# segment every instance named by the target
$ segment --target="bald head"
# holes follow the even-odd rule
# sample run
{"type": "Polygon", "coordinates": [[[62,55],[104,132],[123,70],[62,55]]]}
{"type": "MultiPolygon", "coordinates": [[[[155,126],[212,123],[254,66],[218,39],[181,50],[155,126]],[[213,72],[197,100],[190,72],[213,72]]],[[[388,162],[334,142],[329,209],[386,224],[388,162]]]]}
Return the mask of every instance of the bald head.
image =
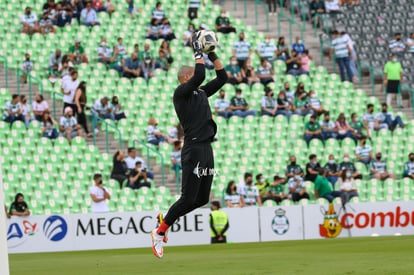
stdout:
{"type": "Polygon", "coordinates": [[[178,73],[178,75],[177,77],[180,83],[182,84],[188,81],[194,74],[194,67],[188,66],[184,66],[182,67],[181,67],[178,73]]]}

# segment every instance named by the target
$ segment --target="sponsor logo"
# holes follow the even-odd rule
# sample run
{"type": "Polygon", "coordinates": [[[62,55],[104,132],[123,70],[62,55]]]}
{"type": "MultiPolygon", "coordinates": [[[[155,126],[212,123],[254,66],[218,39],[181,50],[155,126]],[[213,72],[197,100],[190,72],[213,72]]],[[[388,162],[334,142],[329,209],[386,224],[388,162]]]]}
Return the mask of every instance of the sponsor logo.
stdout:
{"type": "Polygon", "coordinates": [[[330,203],[327,211],[322,205],[321,208],[321,212],[324,216],[324,220],[322,224],[319,224],[319,228],[320,236],[326,238],[335,238],[341,233],[342,227],[337,214],[332,203],[330,203]]]}
{"type": "Polygon", "coordinates": [[[283,235],[288,232],[289,228],[289,221],[286,215],[286,211],[280,208],[275,211],[276,216],[273,218],[271,227],[272,227],[273,232],[277,234],[278,235],[283,235]]]}
{"type": "Polygon", "coordinates": [[[56,242],[61,240],[66,236],[68,228],[66,222],[62,217],[55,215],[46,219],[43,225],[43,232],[46,238],[52,241],[56,242]]]}
{"type": "Polygon", "coordinates": [[[199,178],[207,176],[211,176],[218,175],[218,170],[213,168],[204,167],[200,167],[200,163],[199,161],[193,171],[193,175],[194,174],[199,178]]]}
{"type": "Polygon", "coordinates": [[[17,222],[11,223],[8,228],[7,233],[7,235],[8,247],[12,248],[20,245],[26,241],[27,237],[27,236],[31,236],[35,235],[37,227],[37,223],[33,223],[33,225],[30,221],[26,220],[22,220],[21,223],[17,222]]]}

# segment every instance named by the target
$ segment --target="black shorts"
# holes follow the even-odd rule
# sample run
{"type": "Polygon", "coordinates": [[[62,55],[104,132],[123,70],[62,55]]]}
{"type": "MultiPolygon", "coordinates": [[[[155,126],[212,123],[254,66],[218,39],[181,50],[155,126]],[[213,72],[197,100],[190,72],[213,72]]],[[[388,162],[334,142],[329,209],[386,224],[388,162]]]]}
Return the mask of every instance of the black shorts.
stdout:
{"type": "Polygon", "coordinates": [[[387,93],[392,94],[397,94],[399,91],[400,81],[398,80],[388,80],[387,83],[387,93]]]}

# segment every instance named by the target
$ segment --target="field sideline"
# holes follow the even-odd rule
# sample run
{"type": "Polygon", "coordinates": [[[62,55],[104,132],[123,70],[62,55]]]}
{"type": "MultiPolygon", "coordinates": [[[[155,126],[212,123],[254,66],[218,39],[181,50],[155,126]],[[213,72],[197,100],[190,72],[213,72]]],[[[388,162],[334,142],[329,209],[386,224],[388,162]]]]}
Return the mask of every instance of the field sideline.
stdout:
{"type": "Polygon", "coordinates": [[[258,243],[172,247],[166,247],[164,258],[160,261],[153,256],[150,248],[53,253],[19,254],[10,255],[10,269],[11,275],[55,275],[86,275],[105,274],[112,275],[135,274],[226,274],[362,274],[412,274],[414,267],[413,248],[414,236],[401,236],[397,237],[373,237],[344,239],[297,241],[289,241],[258,243]]]}

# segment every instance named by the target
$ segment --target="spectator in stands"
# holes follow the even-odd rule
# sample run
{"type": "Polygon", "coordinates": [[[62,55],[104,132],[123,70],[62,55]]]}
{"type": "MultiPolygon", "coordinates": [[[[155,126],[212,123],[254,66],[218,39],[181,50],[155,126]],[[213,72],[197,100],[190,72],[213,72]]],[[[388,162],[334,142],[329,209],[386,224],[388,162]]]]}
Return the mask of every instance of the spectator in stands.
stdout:
{"type": "Polygon", "coordinates": [[[249,106],[246,100],[242,96],[242,90],[238,88],[237,87],[235,94],[235,95],[231,100],[230,108],[232,112],[232,115],[238,116],[243,118],[249,116],[255,116],[256,114],[257,113],[253,110],[249,110],[249,106]]]}
{"type": "Polygon", "coordinates": [[[406,50],[406,46],[404,42],[402,40],[401,33],[395,33],[394,38],[394,39],[389,42],[389,48],[392,54],[394,54],[399,57],[403,57],[406,50]]]}
{"type": "Polygon", "coordinates": [[[108,97],[105,96],[95,101],[95,102],[92,108],[92,112],[95,116],[96,115],[102,119],[108,119],[115,120],[115,117],[112,111],[112,107],[109,101],[108,97]]]}
{"type": "MultiPolygon", "coordinates": [[[[128,157],[124,159],[127,164],[128,169],[131,170],[135,169],[135,165],[138,161],[142,163],[142,167],[145,168],[147,168],[145,161],[140,156],[139,158],[136,154],[136,149],[132,147],[129,147],[127,153],[128,151],[128,157]]],[[[147,174],[148,178],[153,179],[154,179],[154,175],[148,168],[147,170],[147,174]]]]}
{"type": "Polygon", "coordinates": [[[289,195],[290,194],[291,195],[291,199],[295,202],[299,201],[302,199],[308,199],[310,198],[305,187],[305,185],[302,177],[297,175],[288,180],[289,195]]]}
{"type": "Polygon", "coordinates": [[[135,165],[135,169],[132,170],[129,176],[127,188],[128,187],[132,189],[139,189],[143,187],[146,187],[150,188],[151,186],[150,182],[148,180],[147,171],[145,167],[143,167],[141,162],[137,161],[135,165]]]}
{"type": "Polygon", "coordinates": [[[304,82],[299,82],[295,93],[294,102],[295,114],[298,114],[302,116],[305,116],[313,113],[308,102],[308,95],[305,90],[304,87],[304,82]]]}
{"type": "Polygon", "coordinates": [[[79,26],[81,23],[80,19],[81,15],[81,11],[83,10],[84,6],[84,2],[81,0],[73,0],[72,4],[73,6],[73,17],[76,18],[79,26]]]}
{"type": "Polygon", "coordinates": [[[236,32],[236,30],[231,24],[229,17],[228,17],[225,9],[223,8],[221,11],[221,15],[217,17],[215,23],[215,27],[217,32],[226,33],[236,32]]]}
{"type": "Polygon", "coordinates": [[[321,167],[318,161],[317,162],[317,157],[315,154],[311,154],[309,157],[309,163],[306,164],[306,170],[305,181],[309,181],[314,182],[321,169],[321,167]]]}
{"type": "Polygon", "coordinates": [[[80,82],[76,90],[74,100],[76,107],[77,120],[78,122],[82,127],[87,136],[87,137],[91,137],[93,135],[89,132],[85,111],[87,102],[86,89],[86,83],[87,82],[84,81],[80,82]]]}
{"type": "Polygon", "coordinates": [[[168,132],[168,136],[171,141],[179,141],[184,142],[184,132],[183,128],[180,123],[176,123],[173,128],[170,128],[168,132]]]}
{"type": "Polygon", "coordinates": [[[215,100],[214,106],[215,112],[218,116],[221,116],[227,119],[228,118],[232,115],[231,109],[230,106],[230,102],[229,100],[225,98],[225,92],[224,90],[220,90],[219,94],[219,98],[215,100]]]}
{"type": "Polygon", "coordinates": [[[335,185],[342,173],[342,171],[340,168],[339,164],[336,163],[334,155],[330,154],[328,157],[328,161],[325,165],[324,168],[327,172],[326,177],[328,181],[332,184],[332,189],[335,190],[335,185]]]}
{"type": "Polygon", "coordinates": [[[276,15],[277,7],[277,0],[267,0],[269,14],[272,15],[276,15]]]}
{"type": "Polygon", "coordinates": [[[267,188],[267,198],[271,199],[275,201],[279,204],[282,201],[288,198],[284,191],[285,187],[286,179],[276,175],[273,177],[273,181],[267,188]]]}
{"type": "Polygon", "coordinates": [[[368,130],[368,137],[372,136],[371,135],[371,131],[380,129],[380,125],[378,119],[377,121],[376,116],[374,113],[374,105],[370,103],[370,104],[367,105],[367,113],[363,114],[363,117],[362,117],[364,124],[368,130]]]}
{"type": "Polygon", "coordinates": [[[151,57],[150,56],[146,56],[143,61],[143,62],[140,63],[140,67],[141,77],[142,77],[147,81],[153,77],[154,77],[155,63],[155,61],[151,59],[151,57]]]}
{"type": "Polygon", "coordinates": [[[280,36],[282,37],[279,37],[278,42],[276,46],[276,53],[275,51],[276,57],[277,59],[285,61],[289,58],[290,54],[289,53],[289,49],[287,45],[285,44],[285,40],[284,36],[280,36]]]}
{"type": "Polygon", "coordinates": [[[326,140],[330,138],[336,138],[338,134],[337,128],[334,122],[330,120],[330,114],[329,112],[325,112],[324,115],[324,119],[319,122],[320,126],[321,126],[322,134],[323,139],[326,140]]]}
{"type": "Polygon", "coordinates": [[[369,165],[369,164],[373,159],[372,150],[370,146],[366,144],[366,138],[361,138],[360,141],[359,145],[356,147],[355,151],[358,161],[364,163],[365,165],[369,165]]]}
{"type": "Polygon", "coordinates": [[[393,174],[389,173],[387,169],[387,165],[385,161],[382,159],[382,155],[381,152],[377,152],[376,155],[375,159],[371,159],[370,165],[371,177],[376,179],[379,180],[384,180],[388,178],[393,178],[393,174]]]}
{"type": "Polygon", "coordinates": [[[161,51],[164,53],[166,60],[167,58],[168,64],[172,64],[174,60],[171,49],[170,44],[167,40],[163,40],[161,43],[160,48],[159,46],[159,51],[161,51]]]}
{"type": "Polygon", "coordinates": [[[123,70],[123,76],[129,78],[136,78],[140,76],[140,65],[137,53],[133,52],[130,58],[126,58],[124,63],[123,70]]]}
{"type": "Polygon", "coordinates": [[[336,126],[338,133],[337,137],[336,138],[341,140],[348,137],[352,138],[352,129],[346,119],[344,113],[340,113],[338,117],[336,122],[336,126]]]}
{"type": "Polygon", "coordinates": [[[303,169],[302,169],[300,165],[297,164],[295,156],[292,155],[289,157],[290,163],[287,165],[285,174],[288,179],[289,179],[297,175],[303,177],[304,175],[303,169]]]}
{"type": "Polygon", "coordinates": [[[57,125],[57,123],[50,115],[49,111],[47,110],[42,113],[42,116],[40,121],[42,136],[50,139],[56,139],[58,136],[59,135],[57,130],[55,126],[57,125]]]}
{"type": "Polygon", "coordinates": [[[414,180],[414,153],[410,152],[408,156],[408,161],[404,164],[404,168],[403,177],[405,178],[409,178],[414,180]]]}
{"type": "Polygon", "coordinates": [[[57,20],[57,26],[61,27],[65,27],[66,25],[70,25],[72,20],[73,14],[73,9],[71,4],[70,1],[63,1],[56,4],[56,15],[55,20],[57,20]]]}
{"type": "MultiPolygon", "coordinates": [[[[188,13],[188,17],[190,21],[194,19],[198,18],[198,8],[199,8],[201,3],[203,4],[203,8],[204,6],[205,8],[206,2],[205,0],[190,0],[189,2],[188,13]]],[[[185,0],[186,5],[188,2],[188,0],[185,0]]]]}
{"type": "Polygon", "coordinates": [[[48,68],[50,69],[55,65],[60,65],[62,62],[62,56],[61,51],[60,49],[56,49],[56,51],[50,55],[48,62],[48,68]]]}
{"type": "Polygon", "coordinates": [[[272,43],[270,35],[267,34],[264,41],[259,43],[256,49],[256,53],[262,61],[262,59],[268,60],[267,61],[272,65],[276,54],[276,50],[277,50],[276,46],[272,43]]]}
{"type": "Polygon", "coordinates": [[[156,23],[159,24],[161,23],[162,19],[163,19],[167,16],[166,15],[163,9],[162,10],[162,6],[161,2],[157,2],[155,8],[156,9],[153,9],[151,16],[151,20],[154,19],[156,19],[156,23]]]}
{"type": "Polygon", "coordinates": [[[118,43],[116,47],[117,47],[118,51],[119,54],[122,55],[123,58],[126,58],[127,54],[127,52],[125,46],[123,44],[123,39],[122,37],[118,37],[117,41],[118,43]]]}
{"type": "Polygon", "coordinates": [[[48,71],[48,78],[53,88],[55,85],[55,84],[58,80],[60,78],[60,74],[58,70],[59,65],[58,64],[54,64],[48,71]]]}
{"type": "Polygon", "coordinates": [[[260,80],[257,76],[255,71],[251,63],[251,59],[249,58],[247,58],[244,63],[244,65],[241,69],[242,76],[247,80],[247,84],[250,85],[260,82],[260,80]]]}
{"type": "Polygon", "coordinates": [[[111,179],[114,179],[118,181],[120,189],[122,189],[123,185],[123,184],[128,178],[129,171],[127,165],[125,161],[125,157],[123,151],[119,150],[117,150],[113,157],[113,165],[111,173],[111,179]]]}
{"type": "Polygon", "coordinates": [[[349,154],[347,153],[345,153],[343,157],[343,162],[342,162],[339,164],[340,170],[345,171],[343,170],[348,170],[353,174],[351,175],[353,179],[362,179],[362,175],[356,169],[354,164],[350,161],[349,154]]]}
{"type": "Polygon", "coordinates": [[[113,50],[108,46],[107,45],[107,41],[105,37],[102,37],[101,40],[100,44],[97,50],[98,56],[98,62],[100,62],[105,64],[109,64],[109,61],[112,55],[113,50]]]}
{"type": "Polygon", "coordinates": [[[265,94],[262,98],[261,105],[261,115],[266,115],[274,117],[276,116],[277,109],[278,107],[277,101],[278,100],[274,99],[274,94],[271,88],[269,87],[265,87],[264,92],[265,90],[265,94]]]}
{"type": "Polygon", "coordinates": [[[20,19],[22,26],[21,30],[22,32],[30,35],[34,33],[40,32],[40,29],[38,25],[38,20],[36,14],[32,12],[30,7],[27,7],[26,6],[24,15],[22,15],[20,19]]]}
{"type": "Polygon", "coordinates": [[[123,59],[123,55],[120,54],[117,46],[113,46],[113,49],[111,59],[110,57],[108,66],[110,70],[111,69],[116,71],[120,74],[118,75],[122,75],[123,71],[124,60],[123,59]]]}
{"type": "Polygon", "coordinates": [[[384,83],[384,87],[386,87],[386,92],[387,96],[386,101],[389,106],[391,106],[394,95],[398,94],[397,95],[397,103],[402,107],[401,89],[400,91],[401,86],[401,82],[403,79],[403,69],[401,64],[398,60],[396,54],[392,54],[389,61],[385,64],[384,69],[384,77],[383,75],[384,83]]]}
{"type": "Polygon", "coordinates": [[[272,66],[265,58],[261,58],[260,61],[260,65],[257,70],[257,72],[256,74],[262,84],[266,86],[268,84],[274,82],[273,75],[273,71],[272,66]]]}
{"type": "Polygon", "coordinates": [[[11,217],[11,215],[8,210],[6,205],[4,205],[5,214],[8,219],[12,218],[11,217]]]}
{"type": "Polygon", "coordinates": [[[332,46],[329,53],[329,59],[335,58],[340,70],[341,80],[344,81],[346,80],[345,75],[345,69],[348,77],[348,80],[352,82],[353,78],[352,71],[350,65],[350,56],[352,55],[352,51],[348,43],[348,41],[345,37],[340,35],[339,31],[334,30],[332,33],[333,39],[331,44],[332,46]]]}
{"type": "Polygon", "coordinates": [[[289,101],[288,101],[286,96],[285,91],[281,90],[278,95],[277,100],[277,108],[276,115],[282,115],[286,116],[286,117],[289,122],[292,111],[291,113],[292,105],[289,101]]]}
{"type": "Polygon", "coordinates": [[[407,38],[406,42],[407,48],[407,52],[410,53],[414,53],[414,32],[411,32],[409,38],[407,38]]]}
{"type": "Polygon", "coordinates": [[[30,59],[30,54],[26,52],[24,61],[22,62],[22,66],[21,66],[23,74],[22,76],[23,82],[23,83],[27,83],[27,79],[29,74],[30,76],[33,67],[33,63],[30,59]]]}
{"type": "Polygon", "coordinates": [[[334,14],[342,13],[340,6],[341,2],[341,0],[325,0],[325,8],[327,13],[334,14]]]}
{"type": "Polygon", "coordinates": [[[240,203],[241,207],[252,206],[257,206],[255,205],[261,206],[262,204],[258,189],[257,187],[253,185],[253,181],[252,174],[250,173],[245,173],[244,176],[244,183],[239,186],[240,199],[240,203]]]}
{"type": "Polygon", "coordinates": [[[406,127],[405,126],[400,116],[398,114],[394,119],[394,116],[392,112],[388,112],[388,107],[387,103],[383,103],[381,104],[382,108],[382,112],[378,113],[376,117],[380,124],[380,125],[385,123],[387,126],[389,130],[393,131],[398,126],[402,128],[406,127]]]}
{"type": "Polygon", "coordinates": [[[139,56],[140,61],[144,61],[147,57],[150,57],[150,59],[153,59],[151,52],[150,45],[150,41],[148,40],[147,39],[144,45],[144,50],[142,51],[140,51],[139,56]]]}
{"type": "Polygon", "coordinates": [[[317,116],[312,114],[308,122],[305,123],[305,125],[304,138],[309,147],[309,144],[312,139],[318,139],[322,141],[324,140],[323,138],[320,124],[315,120],[317,120],[317,116]]]}
{"type": "Polygon", "coordinates": [[[293,107],[292,109],[294,112],[294,103],[295,95],[295,91],[290,88],[290,84],[289,82],[285,82],[284,85],[284,91],[287,99],[292,106],[293,107]]]}
{"type": "MultiPolygon", "coordinates": [[[[314,18],[314,22],[316,22],[316,27],[320,28],[319,27],[321,22],[320,16],[323,14],[325,14],[325,4],[323,0],[312,0],[312,1],[309,5],[310,13],[312,18],[314,18]]],[[[312,24],[315,25],[315,23],[312,24]]]]}
{"type": "Polygon", "coordinates": [[[155,18],[152,18],[150,24],[149,26],[148,24],[146,38],[151,40],[154,41],[158,40],[161,36],[161,30],[159,25],[157,22],[159,21],[155,18]]]}
{"type": "Polygon", "coordinates": [[[32,109],[34,114],[34,118],[39,121],[41,121],[42,117],[44,112],[48,111],[48,104],[46,100],[44,100],[44,98],[42,94],[37,94],[39,95],[36,95],[35,99],[32,103],[32,109]]]}
{"type": "Polygon", "coordinates": [[[234,42],[233,47],[233,55],[236,56],[237,61],[240,68],[243,68],[245,64],[247,59],[250,57],[252,52],[251,45],[249,42],[245,41],[245,34],[246,33],[242,32],[239,35],[239,40],[234,42]]]}
{"type": "Polygon", "coordinates": [[[18,216],[22,217],[26,216],[30,216],[31,213],[27,204],[24,199],[24,195],[21,193],[17,193],[14,200],[10,206],[9,211],[9,215],[14,216],[18,216]]]}
{"type": "Polygon", "coordinates": [[[11,126],[13,122],[14,122],[18,120],[24,122],[25,119],[23,115],[23,111],[21,106],[20,99],[19,95],[13,93],[11,101],[8,101],[5,106],[4,111],[4,121],[10,123],[11,126]]]}
{"type": "Polygon", "coordinates": [[[108,202],[111,198],[111,194],[108,191],[103,185],[102,179],[102,175],[98,173],[96,173],[93,178],[94,181],[94,185],[89,189],[89,193],[92,200],[92,202],[91,211],[94,213],[98,213],[109,212],[108,203],[108,202]]]}
{"type": "Polygon", "coordinates": [[[301,57],[300,61],[301,65],[300,70],[305,74],[309,74],[310,66],[312,58],[313,57],[309,55],[309,50],[305,49],[302,54],[301,57]]]}
{"type": "Polygon", "coordinates": [[[296,36],[295,39],[295,43],[292,44],[292,48],[291,51],[296,51],[297,55],[301,56],[303,52],[304,52],[306,48],[303,42],[300,37],[301,36],[296,36]]]}
{"type": "Polygon", "coordinates": [[[262,173],[260,173],[256,175],[256,180],[255,185],[257,188],[259,192],[259,196],[261,197],[262,202],[267,199],[267,187],[269,186],[269,182],[265,179],[262,173]]]}
{"type": "Polygon", "coordinates": [[[162,21],[162,23],[160,26],[160,33],[159,37],[165,40],[166,41],[170,41],[176,38],[176,37],[171,27],[169,20],[166,18],[165,17],[162,21]]]}
{"type": "Polygon", "coordinates": [[[76,70],[72,70],[70,75],[71,76],[64,80],[62,78],[62,86],[61,90],[63,94],[63,100],[64,104],[63,109],[67,107],[71,107],[72,110],[76,110],[76,106],[74,102],[74,100],[75,94],[80,82],[79,83],[78,77],[78,73],[76,70]]]}
{"type": "Polygon", "coordinates": [[[316,93],[314,90],[310,90],[308,94],[308,102],[309,106],[312,111],[312,113],[318,117],[326,112],[326,111],[323,107],[321,100],[317,97],[316,93]]]}
{"type": "Polygon", "coordinates": [[[71,73],[74,69],[73,59],[73,55],[65,55],[62,57],[62,61],[60,65],[59,63],[58,70],[58,71],[62,79],[62,86],[63,88],[64,79],[65,77],[69,79],[70,79],[70,75],[71,73]]]}
{"type": "Polygon", "coordinates": [[[96,11],[92,8],[92,3],[87,1],[86,6],[81,12],[81,20],[82,24],[87,26],[92,27],[98,25],[100,25],[96,11]]]}
{"type": "Polygon", "coordinates": [[[236,56],[231,56],[230,59],[230,63],[224,67],[227,74],[228,78],[227,82],[231,84],[236,85],[243,82],[243,80],[240,68],[237,61],[236,56]]]}
{"type": "Polygon", "coordinates": [[[79,125],[75,117],[74,117],[72,108],[68,106],[69,107],[66,107],[64,111],[64,115],[60,118],[59,127],[60,132],[61,136],[66,137],[69,143],[71,143],[71,139],[77,136],[82,136],[82,133],[79,125]]]}
{"type": "Polygon", "coordinates": [[[42,13],[42,17],[39,22],[39,32],[43,34],[44,35],[50,33],[55,33],[56,31],[55,26],[54,28],[52,20],[49,17],[47,12],[42,13]]]}
{"type": "Polygon", "coordinates": [[[238,194],[237,186],[234,181],[230,181],[227,186],[226,189],[224,198],[226,203],[226,206],[231,208],[240,207],[241,205],[241,201],[240,203],[241,197],[239,193],[238,194]]]}
{"type": "Polygon", "coordinates": [[[298,76],[303,74],[307,74],[307,72],[302,70],[301,68],[302,64],[301,61],[301,57],[297,54],[296,50],[292,50],[291,52],[291,56],[286,58],[286,70],[287,74],[294,75],[292,76],[298,77],[298,76]]]}
{"type": "Polygon", "coordinates": [[[352,137],[356,140],[366,136],[366,132],[367,134],[369,131],[368,127],[359,119],[356,113],[352,113],[351,116],[351,120],[349,123],[351,130],[352,137]]]}
{"type": "Polygon", "coordinates": [[[118,121],[122,119],[126,119],[126,116],[122,109],[122,105],[119,103],[119,99],[118,96],[113,96],[111,100],[111,104],[112,112],[116,121],[118,121]]]}
{"type": "Polygon", "coordinates": [[[20,97],[20,101],[22,112],[24,119],[23,123],[24,122],[27,129],[29,128],[30,122],[32,120],[33,120],[31,113],[31,109],[29,104],[27,103],[27,99],[25,95],[21,95],[20,97]]]}
{"type": "Polygon", "coordinates": [[[350,170],[346,169],[342,171],[341,175],[341,179],[339,182],[339,189],[342,193],[341,197],[343,201],[341,202],[344,204],[348,202],[354,197],[358,197],[359,195],[352,176],[352,172],[350,170]]]}
{"type": "Polygon", "coordinates": [[[353,82],[356,83],[358,82],[358,74],[359,74],[356,63],[358,61],[354,45],[355,44],[353,40],[351,38],[348,33],[344,32],[341,32],[341,36],[346,40],[351,50],[350,57],[350,66],[353,76],[353,82]]]}
{"type": "Polygon", "coordinates": [[[181,158],[182,142],[179,140],[175,140],[173,143],[173,150],[170,154],[170,158],[172,167],[171,167],[175,172],[176,179],[180,178],[179,177],[180,172],[182,169],[181,158]]]}
{"type": "Polygon", "coordinates": [[[328,200],[330,203],[335,199],[333,198],[339,197],[342,195],[342,191],[333,191],[333,189],[330,182],[328,181],[327,177],[328,171],[325,169],[320,169],[319,173],[316,177],[316,178],[314,182],[314,191],[315,197],[316,199],[320,198],[324,198],[328,200]]]}
{"type": "Polygon", "coordinates": [[[147,142],[157,146],[162,142],[168,142],[168,135],[164,134],[157,128],[158,124],[158,122],[154,117],[150,117],[148,121],[148,125],[147,132],[148,138],[147,142]]]}
{"type": "Polygon", "coordinates": [[[69,47],[69,53],[72,57],[74,62],[74,64],[87,63],[88,63],[88,59],[85,53],[84,47],[81,45],[81,41],[80,39],[76,39],[75,42],[75,44],[69,47]]]}
{"type": "Polygon", "coordinates": [[[182,37],[183,43],[183,45],[186,46],[190,47],[191,45],[191,39],[193,34],[195,30],[195,25],[193,23],[189,23],[187,29],[183,34],[183,39],[182,37]]]}

